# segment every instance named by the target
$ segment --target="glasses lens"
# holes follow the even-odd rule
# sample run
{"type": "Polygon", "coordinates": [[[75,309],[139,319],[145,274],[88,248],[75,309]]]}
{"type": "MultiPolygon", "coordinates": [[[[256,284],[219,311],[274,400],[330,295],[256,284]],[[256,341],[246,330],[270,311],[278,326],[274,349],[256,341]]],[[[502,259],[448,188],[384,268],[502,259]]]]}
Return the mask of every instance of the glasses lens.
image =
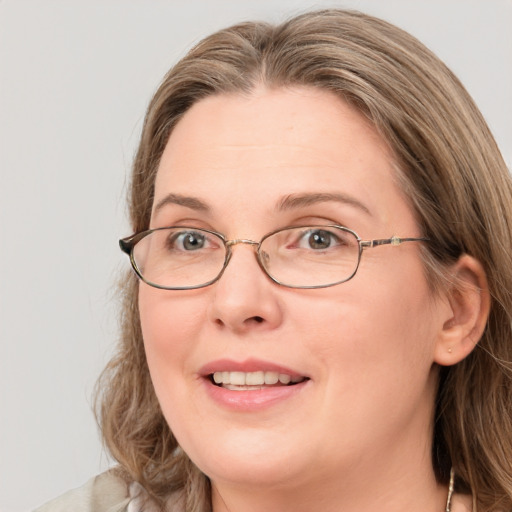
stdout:
{"type": "Polygon", "coordinates": [[[167,288],[191,288],[206,284],[214,280],[222,270],[225,261],[226,251],[222,238],[215,234],[204,230],[181,227],[179,228],[167,228],[155,230],[140,240],[134,247],[132,257],[137,268],[145,281],[156,286],[167,288]]]}
{"type": "Polygon", "coordinates": [[[317,287],[328,286],[346,281],[353,276],[357,268],[359,260],[359,245],[357,237],[352,231],[332,226],[309,226],[301,227],[287,228],[274,233],[263,240],[259,251],[262,264],[271,277],[283,285],[294,287],[317,287]]]}

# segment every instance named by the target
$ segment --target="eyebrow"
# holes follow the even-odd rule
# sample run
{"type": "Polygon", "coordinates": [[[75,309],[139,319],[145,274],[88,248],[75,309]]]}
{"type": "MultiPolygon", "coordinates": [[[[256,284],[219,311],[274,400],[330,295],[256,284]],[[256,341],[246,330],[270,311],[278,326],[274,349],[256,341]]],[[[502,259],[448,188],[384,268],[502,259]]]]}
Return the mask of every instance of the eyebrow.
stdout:
{"type": "MultiPolygon", "coordinates": [[[[276,211],[284,211],[297,209],[324,202],[336,202],[349,205],[357,208],[371,216],[370,210],[360,201],[349,195],[341,193],[306,193],[302,194],[291,194],[286,196],[277,203],[276,211]]],[[[160,200],[155,207],[155,213],[167,205],[170,204],[182,206],[198,211],[205,212],[209,212],[210,208],[205,202],[198,198],[190,196],[185,196],[180,194],[170,193],[160,200]]]]}
{"type": "Polygon", "coordinates": [[[342,193],[306,193],[304,194],[292,194],[285,197],[278,203],[277,208],[280,211],[302,208],[319,203],[326,202],[336,202],[352,206],[371,216],[371,212],[365,205],[355,198],[349,195],[342,193]]]}
{"type": "Polygon", "coordinates": [[[154,209],[155,213],[162,209],[166,205],[170,204],[183,206],[197,211],[208,212],[210,209],[208,205],[204,202],[196,197],[186,196],[178,194],[170,193],[158,202],[154,209]]]}

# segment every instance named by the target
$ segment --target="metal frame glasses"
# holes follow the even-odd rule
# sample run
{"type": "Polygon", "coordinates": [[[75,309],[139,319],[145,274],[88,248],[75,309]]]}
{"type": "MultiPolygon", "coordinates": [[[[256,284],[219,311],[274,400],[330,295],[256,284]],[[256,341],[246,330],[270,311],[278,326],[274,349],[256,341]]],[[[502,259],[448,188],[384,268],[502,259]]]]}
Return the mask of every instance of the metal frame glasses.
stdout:
{"type": "Polygon", "coordinates": [[[398,246],[406,242],[429,241],[425,237],[394,237],[384,239],[363,240],[351,229],[336,224],[324,225],[290,226],[267,233],[259,242],[246,239],[227,239],[223,234],[210,230],[186,226],[175,226],[145,230],[119,240],[120,249],[129,255],[132,268],[140,279],[149,285],[160,289],[177,290],[197,289],[208,286],[220,279],[231,259],[233,246],[240,244],[254,245],[259,266],[273,282],[285,287],[305,289],[323,288],[337,285],[352,279],[358,270],[363,250],[384,245],[398,246]]]}

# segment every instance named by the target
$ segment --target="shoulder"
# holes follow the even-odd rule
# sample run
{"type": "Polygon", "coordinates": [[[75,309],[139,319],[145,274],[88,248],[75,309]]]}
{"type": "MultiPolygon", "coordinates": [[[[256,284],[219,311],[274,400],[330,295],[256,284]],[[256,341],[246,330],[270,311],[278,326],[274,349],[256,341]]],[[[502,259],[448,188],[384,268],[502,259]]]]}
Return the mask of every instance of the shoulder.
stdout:
{"type": "Polygon", "coordinates": [[[68,512],[72,510],[75,512],[121,512],[126,511],[130,500],[130,496],[129,485],[112,470],[110,470],[93,478],[81,487],[70,491],[35,510],[34,512],[68,512]]]}
{"type": "MultiPolygon", "coordinates": [[[[72,490],[38,508],[32,512],[157,512],[161,512],[161,508],[156,503],[152,501],[145,489],[138,483],[133,481],[129,483],[118,475],[114,468],[91,479],[83,486],[72,490]]],[[[175,512],[184,510],[183,496],[178,492],[168,497],[165,506],[165,510],[175,512]]]]}

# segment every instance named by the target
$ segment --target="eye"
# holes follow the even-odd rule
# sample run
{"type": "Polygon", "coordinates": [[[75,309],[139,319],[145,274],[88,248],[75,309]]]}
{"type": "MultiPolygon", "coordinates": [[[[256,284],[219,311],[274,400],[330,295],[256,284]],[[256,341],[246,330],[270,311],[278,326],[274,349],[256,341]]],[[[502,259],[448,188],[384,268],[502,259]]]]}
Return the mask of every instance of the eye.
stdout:
{"type": "Polygon", "coordinates": [[[209,240],[206,235],[197,231],[180,231],[182,232],[173,233],[169,239],[168,246],[172,249],[183,251],[197,251],[201,249],[208,248],[210,245],[209,240]]]}
{"type": "Polygon", "coordinates": [[[324,229],[310,229],[303,233],[298,242],[298,247],[303,249],[324,250],[328,249],[334,246],[344,245],[345,243],[341,238],[331,231],[324,229]]]}

